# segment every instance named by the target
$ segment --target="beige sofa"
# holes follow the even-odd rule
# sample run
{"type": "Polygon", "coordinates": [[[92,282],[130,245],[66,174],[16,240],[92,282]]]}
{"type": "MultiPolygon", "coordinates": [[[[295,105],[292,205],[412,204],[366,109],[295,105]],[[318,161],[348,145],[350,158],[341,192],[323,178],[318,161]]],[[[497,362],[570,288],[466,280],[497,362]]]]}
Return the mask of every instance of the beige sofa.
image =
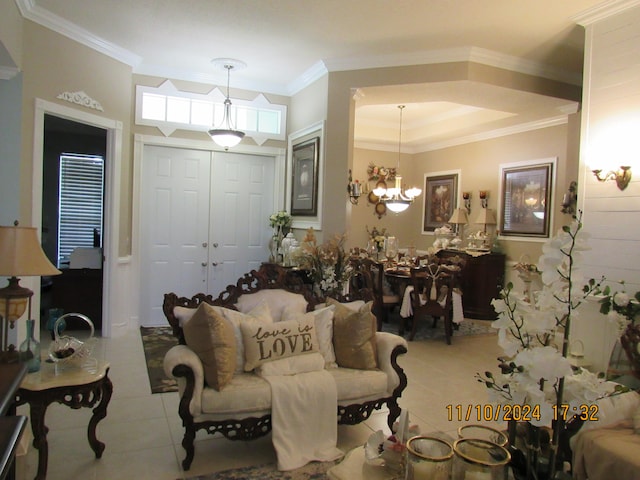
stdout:
{"type": "MultiPolygon", "coordinates": [[[[220,433],[230,440],[251,440],[267,434],[271,431],[271,393],[269,383],[252,369],[246,372],[239,364],[229,381],[221,388],[216,389],[207,382],[202,357],[186,344],[183,327],[188,328],[197,310],[216,308],[219,314],[236,325],[246,320],[244,316],[258,318],[268,310],[274,324],[282,323],[292,310],[304,316],[307,311],[314,318],[320,352],[325,360],[325,368],[335,380],[338,394],[338,423],[353,425],[366,420],[374,410],[387,406],[389,411],[387,422],[390,427],[400,414],[398,400],[407,384],[407,379],[396,358],[407,351],[407,341],[396,335],[375,331],[375,319],[370,312],[371,291],[363,290],[356,295],[329,300],[333,305],[323,305],[324,300],[313,296],[309,287],[297,273],[273,265],[263,265],[260,269],[245,275],[216,298],[201,294],[191,298],[179,297],[173,293],[165,295],[163,310],[181,344],[172,348],[164,359],[164,371],[177,379],[180,397],[179,412],[185,431],[182,444],[187,454],[181,465],[187,471],[193,462],[195,433],[202,428],[211,434],[220,433]],[[344,321],[353,315],[346,310],[371,314],[373,326],[370,342],[365,345],[373,354],[375,364],[362,368],[346,368],[340,364],[345,351],[353,347],[343,343],[356,335],[343,332],[354,322],[344,321]],[[336,336],[327,338],[329,325],[336,336]],[[331,361],[329,343],[333,349],[335,361],[331,361]]],[[[253,367],[248,362],[249,351],[241,353],[236,351],[237,363],[243,363],[242,367],[253,367]]],[[[366,318],[364,313],[354,314],[360,318],[366,318]]],[[[259,367],[275,365],[275,361],[259,367]]]]}

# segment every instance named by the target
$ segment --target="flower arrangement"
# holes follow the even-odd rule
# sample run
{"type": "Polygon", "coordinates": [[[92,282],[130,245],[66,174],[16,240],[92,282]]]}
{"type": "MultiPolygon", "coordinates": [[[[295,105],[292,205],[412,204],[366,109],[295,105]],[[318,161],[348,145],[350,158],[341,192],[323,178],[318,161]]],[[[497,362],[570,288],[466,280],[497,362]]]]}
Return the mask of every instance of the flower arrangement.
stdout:
{"type": "Polygon", "coordinates": [[[396,175],[396,168],[389,168],[382,166],[377,166],[371,162],[367,169],[368,179],[369,181],[388,180],[394,180],[396,175]]]}
{"type": "Polygon", "coordinates": [[[345,235],[336,235],[319,246],[316,242],[315,235],[305,237],[301,247],[301,257],[300,259],[301,267],[306,269],[310,272],[310,276],[319,292],[323,296],[333,295],[341,293],[352,272],[352,268],[348,261],[348,257],[344,249],[344,244],[346,239],[345,235]]]}
{"type": "MultiPolygon", "coordinates": [[[[491,399],[498,404],[517,406],[523,411],[528,411],[529,431],[527,441],[526,468],[539,474],[544,459],[547,471],[538,478],[554,478],[558,448],[549,449],[549,459],[540,454],[540,426],[547,430],[551,425],[552,445],[558,445],[564,421],[571,418],[573,412],[579,412],[582,405],[589,405],[599,398],[616,393],[597,375],[580,368],[573,369],[567,358],[570,326],[575,311],[586,297],[598,291],[602,282],[591,280],[583,287],[580,271],[581,252],[588,249],[586,233],[582,229],[580,218],[574,216],[574,221],[545,243],[536,269],[541,272],[543,287],[534,301],[527,301],[524,296],[513,290],[513,284],[509,283],[492,303],[498,315],[492,325],[499,330],[498,342],[506,357],[500,359],[500,374],[485,371],[484,375],[476,374],[476,378],[488,387],[491,399]]],[[[526,266],[528,272],[534,267],[526,266]]],[[[515,438],[509,438],[512,445],[515,438]]],[[[515,428],[510,436],[515,436],[515,428]]]]}
{"type": "Polygon", "coordinates": [[[386,237],[386,228],[384,228],[380,231],[374,226],[370,231],[366,225],[365,227],[369,235],[370,241],[373,241],[376,247],[378,252],[380,252],[383,250],[386,237]]]}
{"type": "Polygon", "coordinates": [[[292,222],[292,217],[288,212],[284,211],[279,211],[270,215],[269,219],[269,223],[270,227],[275,228],[286,228],[291,226],[292,222]]]}
{"type": "Polygon", "coordinates": [[[525,259],[521,258],[520,262],[516,263],[513,268],[520,274],[527,275],[535,274],[539,274],[540,272],[538,269],[536,264],[530,263],[525,261],[525,259]]]}
{"type": "Polygon", "coordinates": [[[600,302],[600,313],[604,314],[610,322],[617,326],[619,335],[623,333],[629,324],[634,324],[636,316],[640,313],[640,291],[636,292],[632,297],[625,291],[625,281],[618,282],[621,286],[622,290],[613,292],[608,285],[594,293],[604,295],[600,302]]]}

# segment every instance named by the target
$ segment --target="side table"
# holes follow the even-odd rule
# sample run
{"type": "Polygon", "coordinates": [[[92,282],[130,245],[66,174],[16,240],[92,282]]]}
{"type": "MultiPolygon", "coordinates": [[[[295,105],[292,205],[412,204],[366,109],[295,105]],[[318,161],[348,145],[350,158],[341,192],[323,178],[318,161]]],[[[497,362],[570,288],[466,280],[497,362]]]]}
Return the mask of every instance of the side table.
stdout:
{"type": "Polygon", "coordinates": [[[35,480],[45,480],[48,462],[48,447],[47,436],[48,428],[44,423],[47,406],[54,402],[62,404],[74,409],[95,407],[87,431],[89,444],[95,453],[96,458],[100,458],[105,448],[105,444],[96,439],[96,427],[99,421],[106,417],[108,404],[112,394],[113,387],[108,375],[110,363],[98,361],[96,365],[89,368],[70,368],[62,369],[51,363],[43,363],[40,371],[25,376],[16,395],[16,406],[29,404],[31,425],[34,438],[33,445],[38,451],[38,470],[35,480]]]}
{"type": "Polygon", "coordinates": [[[16,416],[14,401],[15,395],[21,383],[27,372],[27,368],[25,364],[20,363],[6,364],[0,364],[0,479],[8,479],[13,480],[15,477],[15,455],[18,444],[26,424],[27,417],[22,416],[16,416]]]}

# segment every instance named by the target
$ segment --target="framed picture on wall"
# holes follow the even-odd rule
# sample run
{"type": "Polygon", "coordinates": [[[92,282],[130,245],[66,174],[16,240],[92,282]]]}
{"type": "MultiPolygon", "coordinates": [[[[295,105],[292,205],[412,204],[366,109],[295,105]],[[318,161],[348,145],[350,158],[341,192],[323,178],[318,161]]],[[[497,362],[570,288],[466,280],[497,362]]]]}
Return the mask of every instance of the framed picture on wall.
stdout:
{"type": "Polygon", "coordinates": [[[314,216],[317,214],[318,192],[318,179],[319,137],[315,137],[292,146],[291,194],[291,216],[314,216]]]}
{"type": "Polygon", "coordinates": [[[499,228],[502,236],[549,237],[552,183],[554,162],[532,163],[521,165],[501,165],[501,191],[500,198],[501,202],[499,228]]]}
{"type": "Polygon", "coordinates": [[[449,222],[454,210],[457,206],[458,188],[458,182],[459,178],[457,173],[434,175],[425,174],[424,198],[423,232],[431,232],[449,222]]]}

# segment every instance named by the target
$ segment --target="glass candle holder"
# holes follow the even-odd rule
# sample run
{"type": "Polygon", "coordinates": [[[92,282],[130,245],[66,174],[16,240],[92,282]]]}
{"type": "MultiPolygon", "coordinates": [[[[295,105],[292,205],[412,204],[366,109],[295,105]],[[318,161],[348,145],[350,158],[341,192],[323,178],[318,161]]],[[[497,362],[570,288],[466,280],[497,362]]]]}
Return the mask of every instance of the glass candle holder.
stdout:
{"type": "Polygon", "coordinates": [[[449,480],[452,469],[452,462],[454,453],[452,445],[446,441],[435,437],[421,436],[417,436],[407,440],[407,464],[405,480],[449,480]]]}
{"type": "Polygon", "coordinates": [[[458,428],[458,439],[476,439],[485,440],[503,447],[507,447],[508,439],[507,434],[491,427],[480,425],[466,425],[458,428]]]}
{"type": "Polygon", "coordinates": [[[503,480],[508,465],[511,458],[510,454],[505,447],[501,446],[489,441],[485,440],[470,438],[463,438],[455,441],[453,447],[455,456],[453,461],[452,480],[503,480]]]}

